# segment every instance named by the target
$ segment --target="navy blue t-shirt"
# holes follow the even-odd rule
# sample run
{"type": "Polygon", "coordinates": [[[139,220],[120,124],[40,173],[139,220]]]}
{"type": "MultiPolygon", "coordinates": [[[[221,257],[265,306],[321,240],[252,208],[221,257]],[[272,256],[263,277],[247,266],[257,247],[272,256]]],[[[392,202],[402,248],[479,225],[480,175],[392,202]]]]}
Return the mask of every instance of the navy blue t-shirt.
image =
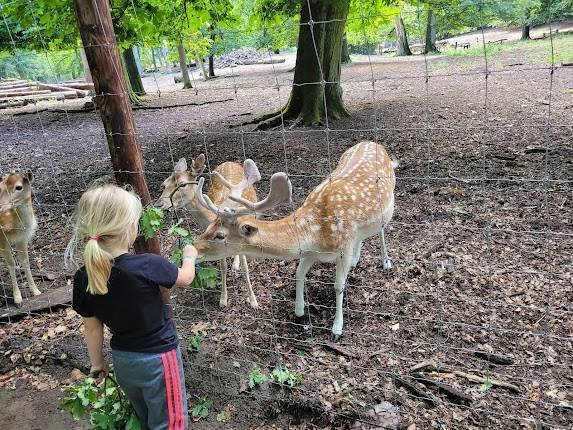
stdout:
{"type": "Polygon", "coordinates": [[[167,307],[162,300],[159,286],[170,288],[175,284],[178,276],[178,268],[161,256],[153,254],[132,255],[126,253],[115,258],[108,284],[108,293],[104,295],[93,295],[87,292],[88,281],[85,267],[80,268],[75,274],[73,289],[73,309],[83,317],[96,317],[110,329],[112,336],[110,343],[112,349],[135,352],[158,353],[169,351],[178,345],[176,329],[167,307]]]}

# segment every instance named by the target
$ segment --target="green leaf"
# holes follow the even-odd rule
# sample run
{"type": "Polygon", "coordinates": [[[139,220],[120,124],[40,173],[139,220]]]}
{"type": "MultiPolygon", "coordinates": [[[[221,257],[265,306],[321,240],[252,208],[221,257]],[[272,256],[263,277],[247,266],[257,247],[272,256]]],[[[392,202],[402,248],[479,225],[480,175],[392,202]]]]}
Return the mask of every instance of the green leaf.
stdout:
{"type": "Polygon", "coordinates": [[[259,368],[254,368],[250,373],[248,379],[248,385],[250,389],[252,389],[259,385],[261,385],[265,382],[267,381],[267,376],[263,374],[259,368]]]}
{"type": "Polygon", "coordinates": [[[135,414],[132,414],[126,424],[125,429],[126,430],[141,430],[141,426],[140,423],[135,414]]]}
{"type": "Polygon", "coordinates": [[[147,207],[143,212],[140,218],[140,228],[141,232],[146,240],[147,240],[155,236],[157,232],[162,228],[164,215],[163,210],[155,207],[147,207]]]}
{"type": "Polygon", "coordinates": [[[221,411],[217,414],[216,419],[217,421],[223,423],[227,422],[229,418],[226,413],[225,411],[221,411]]]}
{"type": "Polygon", "coordinates": [[[189,338],[188,345],[188,351],[191,352],[198,352],[200,351],[203,338],[203,335],[200,333],[196,333],[189,338]]]}
{"type": "Polygon", "coordinates": [[[208,415],[212,406],[212,401],[208,400],[206,397],[202,396],[197,399],[194,407],[192,411],[192,416],[195,418],[206,418],[208,415]]]}
{"type": "Polygon", "coordinates": [[[242,367],[241,366],[240,362],[236,361],[233,361],[232,365],[234,366],[232,367],[238,368],[242,367]]]}

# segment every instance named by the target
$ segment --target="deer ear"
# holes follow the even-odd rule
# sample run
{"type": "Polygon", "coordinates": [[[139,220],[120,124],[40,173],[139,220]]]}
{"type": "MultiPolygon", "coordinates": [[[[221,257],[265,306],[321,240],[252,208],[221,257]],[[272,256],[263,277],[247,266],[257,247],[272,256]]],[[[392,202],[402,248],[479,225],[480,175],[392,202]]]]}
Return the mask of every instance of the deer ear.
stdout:
{"type": "Polygon", "coordinates": [[[258,228],[249,224],[241,224],[239,227],[239,233],[243,236],[248,238],[253,236],[258,232],[258,228]]]}
{"type": "Polygon", "coordinates": [[[33,180],[33,174],[31,170],[26,170],[24,176],[30,184],[33,180]]]}
{"type": "Polygon", "coordinates": [[[192,170],[193,174],[198,175],[199,175],[204,171],[205,167],[205,156],[204,154],[200,154],[195,160],[193,160],[192,166],[192,170]]]}
{"type": "Polygon", "coordinates": [[[181,158],[175,165],[174,168],[174,172],[177,173],[183,172],[187,170],[188,169],[186,160],[185,158],[181,158]]]}

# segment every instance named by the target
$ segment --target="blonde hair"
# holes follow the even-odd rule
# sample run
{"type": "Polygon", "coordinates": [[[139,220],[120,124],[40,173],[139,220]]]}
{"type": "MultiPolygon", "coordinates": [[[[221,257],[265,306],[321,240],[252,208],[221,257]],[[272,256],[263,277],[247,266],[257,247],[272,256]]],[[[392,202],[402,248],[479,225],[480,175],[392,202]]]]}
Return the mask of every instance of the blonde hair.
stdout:
{"type": "Polygon", "coordinates": [[[81,196],[75,214],[75,223],[73,235],[66,249],[66,263],[73,261],[79,241],[86,241],[83,257],[88,279],[87,291],[92,294],[103,295],[108,292],[107,283],[109,279],[113,262],[113,256],[101,246],[101,242],[107,243],[116,242],[123,244],[135,238],[130,236],[132,226],[137,225],[142,212],[142,206],[139,197],[132,192],[114,185],[108,184],[90,189],[81,196]]]}

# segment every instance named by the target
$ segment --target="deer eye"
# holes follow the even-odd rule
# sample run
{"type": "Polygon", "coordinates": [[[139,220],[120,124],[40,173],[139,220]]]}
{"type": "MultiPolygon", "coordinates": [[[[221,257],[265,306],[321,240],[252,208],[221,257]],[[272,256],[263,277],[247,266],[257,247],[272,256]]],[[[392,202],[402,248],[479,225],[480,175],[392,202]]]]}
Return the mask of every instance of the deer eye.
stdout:
{"type": "Polygon", "coordinates": [[[23,186],[21,185],[17,185],[15,188],[16,191],[21,191],[23,190],[23,186]]]}
{"type": "Polygon", "coordinates": [[[214,239],[217,240],[224,240],[226,236],[224,232],[219,231],[214,235],[214,239]]]}

